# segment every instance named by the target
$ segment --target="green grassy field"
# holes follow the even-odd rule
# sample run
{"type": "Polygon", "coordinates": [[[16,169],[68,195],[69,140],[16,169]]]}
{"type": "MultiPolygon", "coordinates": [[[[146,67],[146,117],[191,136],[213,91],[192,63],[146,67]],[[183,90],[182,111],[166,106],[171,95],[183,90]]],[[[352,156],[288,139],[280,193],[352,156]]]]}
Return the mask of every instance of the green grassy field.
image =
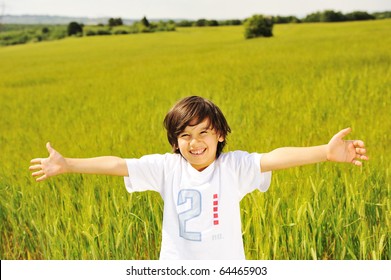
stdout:
{"type": "Polygon", "coordinates": [[[351,126],[354,132],[347,138],[364,139],[369,151],[370,161],[361,168],[345,164],[324,163],[274,172],[271,187],[266,193],[255,192],[245,197],[241,204],[245,247],[247,259],[391,259],[391,216],[390,155],[391,107],[391,20],[326,24],[295,24],[274,26],[274,38],[244,40],[242,27],[190,28],[168,33],[63,39],[59,41],[0,48],[0,237],[0,259],[157,259],[159,253],[161,233],[162,201],[157,193],[126,193],[122,178],[90,175],[65,175],[37,184],[28,171],[30,158],[48,156],[44,145],[48,141],[66,157],[89,157],[101,155],[115,155],[129,158],[151,153],[165,153],[171,150],[166,138],[162,123],[165,114],[179,98],[190,95],[200,95],[211,99],[223,110],[232,129],[226,149],[266,152],[281,146],[300,146],[325,144],[340,129],[351,126]]]}

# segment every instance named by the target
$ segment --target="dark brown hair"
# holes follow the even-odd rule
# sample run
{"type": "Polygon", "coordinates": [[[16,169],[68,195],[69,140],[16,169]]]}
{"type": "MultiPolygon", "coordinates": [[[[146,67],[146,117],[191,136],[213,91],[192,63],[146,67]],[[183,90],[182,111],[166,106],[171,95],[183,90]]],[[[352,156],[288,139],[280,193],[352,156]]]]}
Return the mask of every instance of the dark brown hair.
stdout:
{"type": "Polygon", "coordinates": [[[192,126],[200,123],[207,119],[209,120],[211,128],[215,130],[218,135],[224,138],[224,142],[219,142],[217,147],[216,158],[218,158],[226,144],[226,139],[231,130],[221,110],[213,103],[209,100],[198,96],[192,96],[181,99],[177,102],[166,115],[164,121],[164,125],[167,131],[167,138],[175,153],[180,153],[178,146],[178,135],[191,123],[192,126]]]}

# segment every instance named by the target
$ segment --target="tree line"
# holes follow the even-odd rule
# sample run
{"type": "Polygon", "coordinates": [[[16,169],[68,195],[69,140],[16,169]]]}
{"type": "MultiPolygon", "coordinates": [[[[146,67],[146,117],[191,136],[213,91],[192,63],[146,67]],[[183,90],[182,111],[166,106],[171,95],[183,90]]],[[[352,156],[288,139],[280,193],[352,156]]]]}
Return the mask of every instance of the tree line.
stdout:
{"type": "MultiPolygon", "coordinates": [[[[294,23],[317,22],[334,22],[349,21],[370,20],[391,18],[391,11],[379,12],[374,13],[370,14],[364,11],[355,11],[350,13],[344,14],[342,12],[331,10],[327,10],[319,12],[311,13],[303,18],[299,18],[295,16],[269,16],[274,24],[294,23]]],[[[199,19],[194,21],[188,20],[182,20],[175,23],[177,27],[191,27],[214,26],[237,25],[244,24],[246,20],[235,19],[227,20],[217,20],[199,19]]]]}
{"type": "Polygon", "coordinates": [[[391,18],[391,12],[382,12],[369,14],[369,13],[362,11],[357,11],[345,14],[341,12],[336,11],[332,10],[324,10],[326,11],[312,13],[306,16],[301,22],[337,22],[350,21],[371,20],[380,19],[391,18]]]}
{"type": "Polygon", "coordinates": [[[145,16],[140,21],[136,21],[129,25],[125,25],[121,18],[110,18],[106,24],[86,25],[73,21],[66,25],[50,25],[46,26],[38,25],[24,25],[12,24],[0,26],[0,46],[4,46],[22,44],[30,42],[36,42],[56,40],[71,36],[78,37],[87,36],[110,35],[130,34],[169,31],[175,31],[176,27],[175,22],[169,21],[150,22],[145,16]]]}
{"type": "Polygon", "coordinates": [[[335,22],[365,20],[373,20],[391,18],[391,11],[379,12],[370,14],[366,12],[358,11],[345,14],[337,11],[329,10],[312,13],[301,19],[294,16],[275,16],[258,18],[258,19],[251,17],[243,20],[237,19],[221,20],[209,19],[187,20],[150,22],[145,16],[141,20],[136,21],[129,25],[125,25],[121,18],[111,18],[105,23],[94,25],[86,25],[76,22],[72,22],[67,25],[52,25],[48,26],[36,25],[0,25],[0,46],[23,44],[29,42],[37,42],[55,40],[64,38],[68,36],[87,36],[110,35],[143,33],[167,31],[175,31],[177,27],[195,27],[218,26],[241,25],[245,25],[245,38],[252,38],[260,36],[268,37],[272,36],[272,29],[274,24],[298,23],[317,22],[335,22]]]}
{"type": "Polygon", "coordinates": [[[80,36],[111,35],[126,34],[145,33],[167,31],[175,31],[176,27],[175,22],[171,21],[167,21],[151,22],[144,16],[140,21],[135,21],[132,25],[126,26],[121,18],[110,18],[106,25],[102,24],[99,24],[95,26],[86,26],[86,27],[82,24],[76,22],[72,22],[68,24],[67,31],[67,36],[80,36]]]}
{"type": "Polygon", "coordinates": [[[322,12],[311,13],[301,20],[296,17],[292,16],[286,16],[266,17],[262,15],[255,15],[249,18],[244,21],[245,29],[245,33],[244,35],[246,39],[250,39],[260,37],[269,37],[273,36],[273,25],[277,23],[279,24],[284,23],[318,22],[336,22],[353,21],[370,20],[390,18],[391,16],[391,12],[386,12],[370,14],[366,12],[358,11],[345,14],[331,10],[326,10],[322,12]]]}

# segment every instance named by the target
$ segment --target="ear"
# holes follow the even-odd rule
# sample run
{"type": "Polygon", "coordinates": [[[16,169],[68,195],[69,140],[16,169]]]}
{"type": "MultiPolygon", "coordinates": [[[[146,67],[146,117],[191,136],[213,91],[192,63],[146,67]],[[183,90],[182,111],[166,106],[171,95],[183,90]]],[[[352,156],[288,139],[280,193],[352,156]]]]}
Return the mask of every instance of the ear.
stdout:
{"type": "Polygon", "coordinates": [[[178,150],[179,150],[179,148],[177,144],[174,144],[173,143],[172,148],[174,152],[178,150]]]}
{"type": "Polygon", "coordinates": [[[225,138],[223,136],[219,136],[218,141],[219,142],[224,142],[225,138]]]}

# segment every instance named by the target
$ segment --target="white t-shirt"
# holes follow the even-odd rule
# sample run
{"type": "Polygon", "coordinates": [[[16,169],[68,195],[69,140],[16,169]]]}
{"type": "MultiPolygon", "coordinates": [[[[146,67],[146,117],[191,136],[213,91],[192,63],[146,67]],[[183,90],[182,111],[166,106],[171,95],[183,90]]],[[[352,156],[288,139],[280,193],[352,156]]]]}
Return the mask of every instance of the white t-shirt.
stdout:
{"type": "Polygon", "coordinates": [[[126,159],[129,177],[125,177],[125,186],[129,192],[134,192],[150,190],[159,192],[164,201],[162,240],[160,259],[245,259],[242,237],[240,210],[240,201],[246,194],[258,189],[264,193],[268,188],[271,180],[271,172],[261,173],[260,168],[261,154],[255,153],[250,154],[242,151],[236,151],[221,154],[210,166],[200,172],[194,169],[180,154],[148,155],[138,159],[126,159]]]}

